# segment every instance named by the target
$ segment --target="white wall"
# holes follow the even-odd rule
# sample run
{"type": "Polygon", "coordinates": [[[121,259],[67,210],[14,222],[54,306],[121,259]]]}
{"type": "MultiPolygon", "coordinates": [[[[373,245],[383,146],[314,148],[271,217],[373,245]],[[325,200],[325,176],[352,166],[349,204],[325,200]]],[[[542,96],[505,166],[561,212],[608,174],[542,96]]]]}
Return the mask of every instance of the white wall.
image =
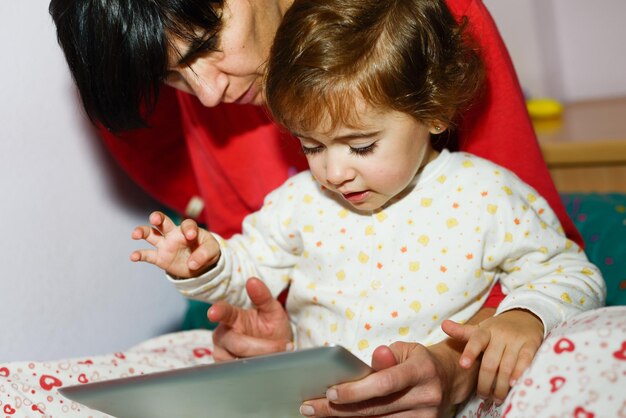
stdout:
{"type": "Polygon", "coordinates": [[[122,173],[101,147],[83,116],[47,10],[49,0],[1,0],[0,5],[0,49],[2,56],[0,71],[0,338],[0,363],[15,360],[43,360],[119,351],[147,338],[169,331],[178,326],[186,304],[155,267],[130,263],[127,258],[136,245],[129,237],[134,226],[145,222],[146,214],[157,206],[122,173]]]}
{"type": "Polygon", "coordinates": [[[495,19],[511,54],[523,87],[528,94],[535,97],[549,96],[568,102],[573,101],[626,95],[626,28],[623,19],[626,14],[626,0],[484,0],[495,19]]]}

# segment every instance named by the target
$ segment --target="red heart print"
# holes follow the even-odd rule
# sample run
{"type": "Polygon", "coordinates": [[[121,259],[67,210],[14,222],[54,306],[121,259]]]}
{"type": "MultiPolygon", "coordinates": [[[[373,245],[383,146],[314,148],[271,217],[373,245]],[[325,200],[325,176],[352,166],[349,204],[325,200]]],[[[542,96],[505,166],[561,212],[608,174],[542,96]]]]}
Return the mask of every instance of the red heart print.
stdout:
{"type": "Polygon", "coordinates": [[[89,359],[89,360],[82,361],[78,361],[78,364],[93,365],[93,361],[89,359]]]}
{"type": "Polygon", "coordinates": [[[506,418],[511,410],[512,410],[512,404],[509,404],[504,413],[502,417],[502,418],[506,418]]]}
{"type": "Polygon", "coordinates": [[[78,380],[81,383],[88,383],[88,380],[85,374],[83,373],[79,375],[78,380]]]}
{"type": "Polygon", "coordinates": [[[484,404],[484,402],[481,402],[478,407],[476,412],[477,416],[477,417],[481,417],[484,404]]]}
{"type": "Polygon", "coordinates": [[[10,406],[12,405],[6,404],[3,409],[4,413],[9,415],[13,415],[16,411],[15,409],[10,406]]]}
{"type": "Polygon", "coordinates": [[[116,357],[123,360],[127,358],[126,357],[122,352],[118,352],[114,354],[115,356],[116,357]]]}
{"type": "Polygon", "coordinates": [[[47,375],[42,375],[40,378],[40,385],[44,390],[48,391],[52,389],[54,387],[60,387],[62,386],[62,382],[57,378],[53,376],[47,375]]]}
{"type": "Polygon", "coordinates": [[[617,351],[614,352],[613,355],[616,359],[621,360],[626,360],[626,341],[624,341],[623,343],[622,341],[621,349],[617,351]]]}
{"type": "Polygon", "coordinates": [[[0,376],[4,377],[8,377],[10,374],[9,369],[5,367],[1,367],[3,368],[0,368],[0,376]]]}
{"type": "Polygon", "coordinates": [[[563,386],[566,381],[566,379],[560,376],[556,376],[551,379],[550,378],[551,389],[551,393],[553,393],[557,391],[563,386]]]}
{"type": "Polygon", "coordinates": [[[575,348],[575,347],[574,343],[570,340],[566,338],[560,338],[556,343],[554,347],[554,349],[555,353],[560,354],[563,352],[573,352],[575,348]]]}
{"type": "Polygon", "coordinates": [[[587,411],[582,407],[581,408],[580,406],[575,409],[574,414],[574,418],[594,418],[595,414],[591,412],[587,411]]]}
{"type": "Polygon", "coordinates": [[[207,356],[211,356],[212,354],[211,350],[207,348],[195,348],[193,351],[193,355],[197,358],[201,358],[207,356]]]}

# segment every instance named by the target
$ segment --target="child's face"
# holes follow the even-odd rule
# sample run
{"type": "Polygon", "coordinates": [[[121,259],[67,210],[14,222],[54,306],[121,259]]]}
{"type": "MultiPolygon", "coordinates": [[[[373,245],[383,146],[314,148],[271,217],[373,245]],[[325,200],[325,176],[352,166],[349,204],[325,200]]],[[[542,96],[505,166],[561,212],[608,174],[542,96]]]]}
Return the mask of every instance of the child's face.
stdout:
{"type": "Polygon", "coordinates": [[[430,133],[435,133],[435,126],[428,126],[403,113],[395,111],[381,111],[365,105],[361,102],[357,108],[359,109],[357,119],[353,125],[357,128],[339,124],[331,130],[321,126],[311,131],[293,133],[299,138],[313,175],[320,184],[339,194],[355,208],[359,210],[375,210],[385,205],[389,200],[403,191],[411,182],[419,170],[438,155],[432,148],[430,142],[430,133]]]}

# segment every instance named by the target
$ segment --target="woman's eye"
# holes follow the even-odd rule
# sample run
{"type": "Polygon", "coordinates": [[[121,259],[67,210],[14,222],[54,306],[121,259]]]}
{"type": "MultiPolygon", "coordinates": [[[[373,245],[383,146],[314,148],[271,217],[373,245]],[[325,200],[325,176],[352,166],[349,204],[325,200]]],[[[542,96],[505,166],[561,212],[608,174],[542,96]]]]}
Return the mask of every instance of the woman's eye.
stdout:
{"type": "Polygon", "coordinates": [[[311,155],[316,154],[322,151],[323,150],[323,146],[307,147],[303,145],[301,147],[304,154],[307,155],[311,155]]]}
{"type": "Polygon", "coordinates": [[[373,152],[376,146],[376,142],[374,142],[370,144],[365,146],[359,147],[350,147],[350,153],[357,155],[362,156],[369,154],[373,152]]]}

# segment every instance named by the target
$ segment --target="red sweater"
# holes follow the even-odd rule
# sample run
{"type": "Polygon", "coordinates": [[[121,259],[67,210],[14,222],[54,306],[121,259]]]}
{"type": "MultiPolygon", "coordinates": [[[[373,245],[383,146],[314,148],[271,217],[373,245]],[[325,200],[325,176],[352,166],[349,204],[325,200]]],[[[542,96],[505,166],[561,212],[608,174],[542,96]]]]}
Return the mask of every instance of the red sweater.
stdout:
{"type": "MultiPolygon", "coordinates": [[[[214,108],[204,108],[195,97],[164,86],[155,112],[149,120],[151,128],[127,132],[117,137],[106,131],[102,132],[104,143],[126,172],[145,190],[156,199],[179,213],[184,214],[189,201],[194,196],[202,198],[205,204],[203,214],[197,218],[212,230],[227,237],[240,231],[243,217],[260,208],[266,194],[284,182],[288,176],[307,167],[298,142],[275,126],[268,118],[264,109],[259,107],[222,104],[214,108]]],[[[448,6],[455,17],[468,16],[471,31],[481,48],[487,71],[487,89],[483,100],[463,117],[458,132],[460,149],[486,158],[513,171],[545,197],[561,220],[568,237],[582,245],[582,240],[564,209],[541,154],[525,105],[524,99],[510,58],[493,20],[480,0],[447,0],[448,6]]],[[[486,305],[496,307],[502,297],[499,285],[486,305]]]]}

